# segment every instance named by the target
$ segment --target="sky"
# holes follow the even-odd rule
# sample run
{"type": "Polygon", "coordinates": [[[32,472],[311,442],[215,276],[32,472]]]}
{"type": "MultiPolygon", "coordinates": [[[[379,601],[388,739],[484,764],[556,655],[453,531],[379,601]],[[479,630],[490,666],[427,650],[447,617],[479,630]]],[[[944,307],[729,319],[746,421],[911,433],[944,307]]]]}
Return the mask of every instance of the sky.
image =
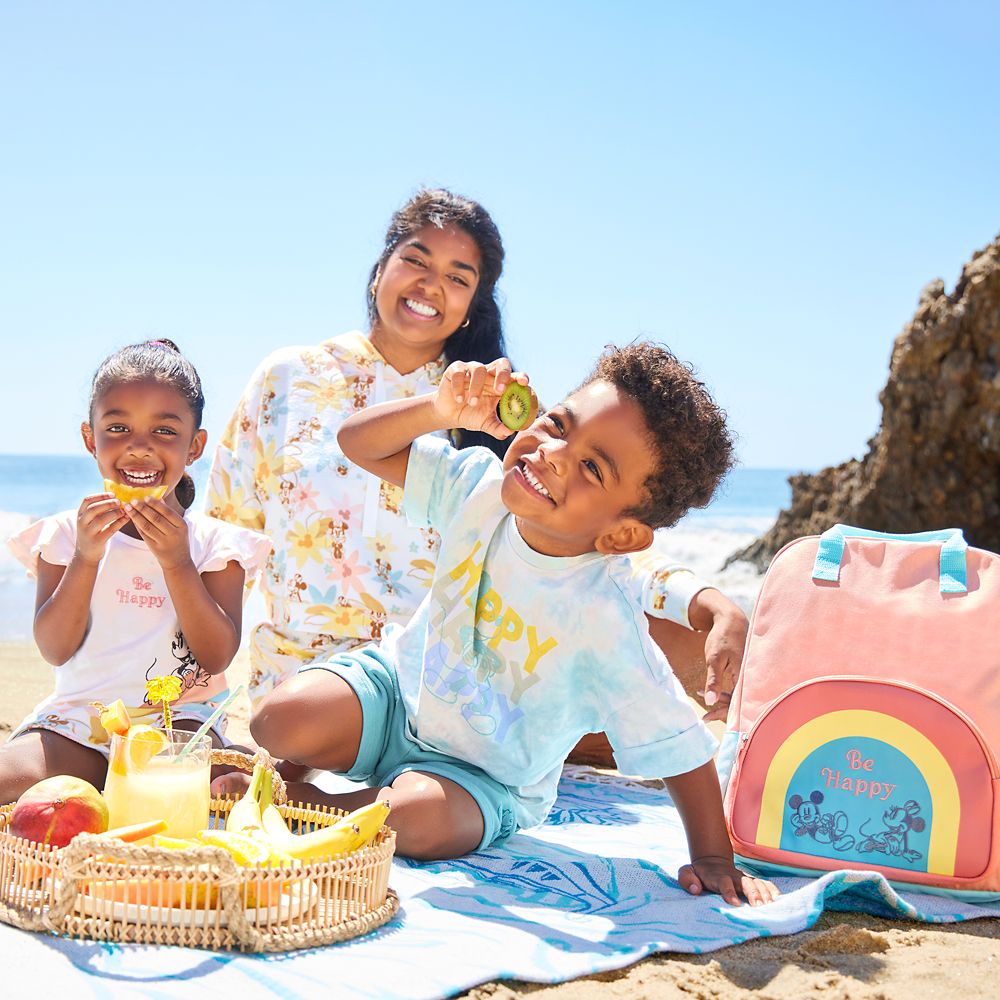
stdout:
{"type": "Polygon", "coordinates": [[[695,367],[729,415],[745,466],[813,470],[863,455],[876,429],[893,341],[913,315],[922,286],[939,277],[950,291],[972,253],[1000,235],[1000,103],[997,99],[1000,6],[991,1],[802,3],[558,2],[453,3],[216,2],[129,3],[4,0],[0,5],[0,337],[2,341],[0,453],[83,454],[79,435],[92,373],[102,358],[127,342],[163,336],[175,340],[197,366],[206,389],[209,446],[218,439],[252,370],[271,351],[290,344],[311,344],[365,324],[365,281],[391,213],[422,185],[445,186],[481,201],[500,227],[508,255],[501,287],[510,355],[550,404],[577,384],[605,345],[642,337],[664,342],[695,367]]]}

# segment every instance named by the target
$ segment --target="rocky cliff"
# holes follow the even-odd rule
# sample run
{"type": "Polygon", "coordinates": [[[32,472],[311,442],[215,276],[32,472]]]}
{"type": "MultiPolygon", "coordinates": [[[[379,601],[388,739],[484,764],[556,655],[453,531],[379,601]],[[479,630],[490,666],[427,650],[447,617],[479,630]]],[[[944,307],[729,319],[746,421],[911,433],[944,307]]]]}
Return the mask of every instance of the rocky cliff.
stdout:
{"type": "Polygon", "coordinates": [[[792,502],[768,532],[726,561],[748,560],[763,569],[780,546],[797,537],[820,532],[837,522],[884,531],[911,532],[953,526],[962,527],[970,544],[1000,552],[1000,237],[972,257],[951,295],[946,295],[942,280],[933,281],[922,292],[915,316],[894,342],[887,384],[881,393],[882,422],[863,459],[854,459],[816,474],[791,476],[792,502]]]}

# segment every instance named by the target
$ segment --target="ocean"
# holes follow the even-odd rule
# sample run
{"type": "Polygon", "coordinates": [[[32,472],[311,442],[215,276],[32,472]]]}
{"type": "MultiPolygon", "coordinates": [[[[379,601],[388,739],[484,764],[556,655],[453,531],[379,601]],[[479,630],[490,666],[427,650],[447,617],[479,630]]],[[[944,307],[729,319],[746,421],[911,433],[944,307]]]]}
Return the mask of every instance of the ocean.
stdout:
{"type": "MultiPolygon", "coordinates": [[[[703,510],[692,511],[678,526],[657,533],[656,548],[669,558],[683,563],[724,592],[750,614],[762,576],[743,562],[722,570],[726,557],[764,532],[790,500],[789,475],[798,470],[739,468],[732,472],[712,504],[703,510]]],[[[0,455],[0,535],[4,539],[39,517],[78,506],[83,496],[102,487],[95,463],[89,455],[65,456],[0,455]]],[[[34,590],[34,584],[4,546],[0,551],[0,641],[30,640],[34,590]]],[[[199,495],[203,498],[209,463],[203,460],[191,468],[199,495]]],[[[244,635],[263,612],[252,598],[245,612],[244,635]]]]}

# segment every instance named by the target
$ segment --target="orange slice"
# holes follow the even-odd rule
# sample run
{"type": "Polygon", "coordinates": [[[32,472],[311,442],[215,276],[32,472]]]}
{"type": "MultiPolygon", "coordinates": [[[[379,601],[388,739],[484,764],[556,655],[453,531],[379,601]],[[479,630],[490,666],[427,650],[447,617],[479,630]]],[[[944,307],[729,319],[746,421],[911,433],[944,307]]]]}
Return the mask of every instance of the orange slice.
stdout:
{"type": "Polygon", "coordinates": [[[144,768],[153,757],[170,744],[164,732],[146,724],[138,724],[130,727],[126,735],[119,743],[117,748],[118,752],[112,754],[109,760],[109,768],[119,774],[124,774],[144,768]]]}
{"type": "Polygon", "coordinates": [[[107,479],[103,479],[104,490],[113,494],[120,502],[124,503],[147,498],[162,499],[167,491],[167,485],[160,485],[153,487],[134,487],[107,479]]]}

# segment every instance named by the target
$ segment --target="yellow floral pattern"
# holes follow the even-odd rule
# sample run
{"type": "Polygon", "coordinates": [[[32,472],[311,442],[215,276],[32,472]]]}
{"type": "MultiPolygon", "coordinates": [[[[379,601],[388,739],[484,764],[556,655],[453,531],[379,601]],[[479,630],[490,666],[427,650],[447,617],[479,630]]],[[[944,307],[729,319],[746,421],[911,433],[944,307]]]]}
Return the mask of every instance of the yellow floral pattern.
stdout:
{"type": "Polygon", "coordinates": [[[213,459],[206,510],[213,516],[268,533],[274,547],[260,580],[270,621],[251,644],[251,694],[258,698],[294,666],[336,648],[379,639],[387,623],[408,621],[428,589],[438,546],[436,533],[408,526],[402,510],[402,490],[378,481],[345,459],[335,438],[343,419],[377,399],[407,397],[431,391],[439,382],[445,366],[443,358],[404,376],[389,366],[364,335],[355,331],[315,346],[282,349],[264,360],[246,388],[213,459]],[[365,501],[375,489],[373,521],[365,534],[365,501]]]}

